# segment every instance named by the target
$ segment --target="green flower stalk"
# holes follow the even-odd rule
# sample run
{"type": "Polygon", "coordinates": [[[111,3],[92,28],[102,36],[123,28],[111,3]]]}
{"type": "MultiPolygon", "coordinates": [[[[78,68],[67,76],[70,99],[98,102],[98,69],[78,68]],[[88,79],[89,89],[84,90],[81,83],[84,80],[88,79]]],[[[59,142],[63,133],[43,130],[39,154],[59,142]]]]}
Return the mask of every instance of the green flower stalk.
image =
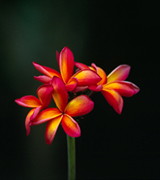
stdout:
{"type": "Polygon", "coordinates": [[[76,155],[75,138],[73,137],[71,137],[67,135],[67,143],[68,159],[68,180],[75,180],[76,178],[76,155]]]}

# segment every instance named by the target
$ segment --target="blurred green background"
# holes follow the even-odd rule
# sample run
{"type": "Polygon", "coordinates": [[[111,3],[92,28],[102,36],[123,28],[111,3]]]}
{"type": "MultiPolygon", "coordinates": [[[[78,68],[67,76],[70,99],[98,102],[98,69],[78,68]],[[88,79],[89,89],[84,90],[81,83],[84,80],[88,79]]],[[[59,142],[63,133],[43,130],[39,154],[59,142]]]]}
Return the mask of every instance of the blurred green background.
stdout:
{"type": "Polygon", "coordinates": [[[160,126],[159,117],[159,86],[158,79],[159,75],[158,44],[159,46],[158,34],[159,14],[158,5],[151,1],[104,1],[94,1],[83,0],[79,1],[31,0],[12,1],[2,0],[0,3],[0,61],[1,83],[0,89],[1,97],[1,120],[0,179],[49,180],[67,179],[67,162],[66,135],[60,126],[54,140],[50,146],[46,145],[44,137],[45,131],[45,124],[32,127],[30,135],[26,137],[26,132],[24,124],[25,117],[29,109],[17,105],[14,100],[28,94],[36,95],[36,90],[41,83],[34,80],[32,76],[41,74],[31,65],[33,61],[58,70],[56,58],[56,49],[60,52],[63,47],[67,46],[72,50],[75,60],[89,65],[93,62],[104,69],[107,74],[120,64],[127,64],[131,65],[131,71],[128,80],[134,83],[140,87],[140,92],[131,98],[124,98],[124,107],[121,115],[118,115],[108,104],[99,92],[92,98],[95,102],[94,110],[80,121],[80,125],[82,133],[81,137],[76,139],[77,153],[77,180],[88,179],[160,179],[159,170],[159,144],[159,130],[160,126]]]}

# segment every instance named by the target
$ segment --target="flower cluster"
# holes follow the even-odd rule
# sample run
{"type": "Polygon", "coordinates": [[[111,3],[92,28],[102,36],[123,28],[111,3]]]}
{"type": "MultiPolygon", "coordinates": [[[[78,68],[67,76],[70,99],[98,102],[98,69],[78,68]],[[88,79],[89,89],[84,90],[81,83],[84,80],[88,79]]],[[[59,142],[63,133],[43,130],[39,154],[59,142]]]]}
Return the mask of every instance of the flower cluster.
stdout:
{"type": "Polygon", "coordinates": [[[25,120],[25,124],[27,135],[29,135],[31,126],[40,124],[46,122],[46,126],[45,139],[47,144],[51,144],[53,140],[57,130],[60,122],[66,134],[72,137],[78,137],[82,134],[79,126],[74,117],[82,116],[88,113],[92,110],[94,106],[94,102],[85,94],[88,90],[92,92],[101,92],[109,104],[113,107],[116,112],[120,114],[122,110],[123,106],[123,101],[122,96],[130,97],[138,92],[139,88],[134,84],[124,80],[129,76],[130,66],[126,65],[121,65],[114,69],[108,76],[101,68],[96,66],[94,63],[90,66],[80,63],[74,61],[73,53],[71,51],[68,47],[64,47],[60,53],[56,52],[56,55],[59,67],[60,73],[53,69],[39,64],[35,62],[33,62],[34,67],[43,75],[38,76],[34,76],[34,79],[39,81],[43,83],[37,90],[37,94],[38,98],[32,95],[27,95],[15,100],[16,103],[22,106],[32,108],[27,115],[25,120]],[[52,98],[53,99],[57,107],[49,107],[52,98]],[[74,67],[77,67],[76,71],[74,71],[74,67]],[[79,94],[80,91],[82,95],[76,95],[79,94]]]}

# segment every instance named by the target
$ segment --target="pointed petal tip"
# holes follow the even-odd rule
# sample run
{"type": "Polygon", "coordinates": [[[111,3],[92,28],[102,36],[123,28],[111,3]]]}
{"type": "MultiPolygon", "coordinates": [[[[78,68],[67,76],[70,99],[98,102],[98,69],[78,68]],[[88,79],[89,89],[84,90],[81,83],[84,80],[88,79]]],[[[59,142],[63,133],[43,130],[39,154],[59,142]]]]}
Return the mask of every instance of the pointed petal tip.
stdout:
{"type": "Polygon", "coordinates": [[[27,130],[26,128],[26,136],[29,136],[30,132],[30,126],[27,130]]]}
{"type": "Polygon", "coordinates": [[[56,51],[56,58],[59,66],[59,53],[60,52],[56,51]]]}
{"type": "Polygon", "coordinates": [[[19,99],[15,99],[14,101],[18,104],[19,99]]]}
{"type": "Polygon", "coordinates": [[[122,64],[118,66],[113,70],[125,69],[123,70],[130,71],[131,67],[131,66],[126,64],[122,64]]]}
{"type": "Polygon", "coordinates": [[[96,72],[98,72],[97,67],[95,63],[92,63],[91,66],[96,72]]]}
{"type": "Polygon", "coordinates": [[[122,112],[123,107],[121,107],[120,109],[114,110],[120,115],[122,112]]]}
{"type": "Polygon", "coordinates": [[[139,92],[140,90],[140,89],[137,85],[134,90],[135,90],[135,94],[139,92]]]}
{"type": "Polygon", "coordinates": [[[38,64],[34,61],[31,63],[34,65],[38,64]]]}

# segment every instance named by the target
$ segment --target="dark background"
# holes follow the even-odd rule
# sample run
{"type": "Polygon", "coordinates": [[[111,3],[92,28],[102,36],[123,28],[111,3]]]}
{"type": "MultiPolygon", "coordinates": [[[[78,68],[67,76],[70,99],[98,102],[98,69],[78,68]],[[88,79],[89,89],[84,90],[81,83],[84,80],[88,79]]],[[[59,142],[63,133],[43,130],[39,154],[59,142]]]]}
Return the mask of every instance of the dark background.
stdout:
{"type": "Polygon", "coordinates": [[[1,106],[0,110],[1,118],[0,179],[26,179],[35,180],[66,179],[67,175],[67,161],[66,136],[61,127],[58,130],[55,138],[52,144],[48,146],[45,142],[44,136],[45,132],[45,124],[32,127],[30,135],[26,137],[26,131],[24,125],[25,117],[29,109],[17,105],[14,101],[15,99],[25,95],[32,94],[36,96],[36,90],[41,83],[35,81],[32,76],[41,74],[31,65],[33,61],[53,68],[58,70],[58,67],[55,54],[56,50],[60,51],[64,46],[68,46],[72,51],[76,61],[82,62],[89,65],[93,62],[104,69],[107,74],[120,64],[127,64],[131,65],[131,71],[127,80],[133,82],[141,88],[140,92],[131,98],[124,98],[124,107],[121,115],[118,115],[108,104],[102,95],[98,93],[93,96],[95,104],[94,110],[80,121],[80,125],[82,133],[81,137],[76,139],[77,161],[77,180],[86,179],[159,179],[160,143],[159,133],[160,129],[159,102],[159,61],[158,57],[159,49],[158,29],[159,21],[159,8],[155,1],[114,1],[110,0],[106,1],[88,1],[84,0],[78,1],[56,1],[52,0],[42,1],[31,0],[25,1],[5,1],[0,2],[0,66],[1,84],[0,88],[1,98],[1,106]]]}

